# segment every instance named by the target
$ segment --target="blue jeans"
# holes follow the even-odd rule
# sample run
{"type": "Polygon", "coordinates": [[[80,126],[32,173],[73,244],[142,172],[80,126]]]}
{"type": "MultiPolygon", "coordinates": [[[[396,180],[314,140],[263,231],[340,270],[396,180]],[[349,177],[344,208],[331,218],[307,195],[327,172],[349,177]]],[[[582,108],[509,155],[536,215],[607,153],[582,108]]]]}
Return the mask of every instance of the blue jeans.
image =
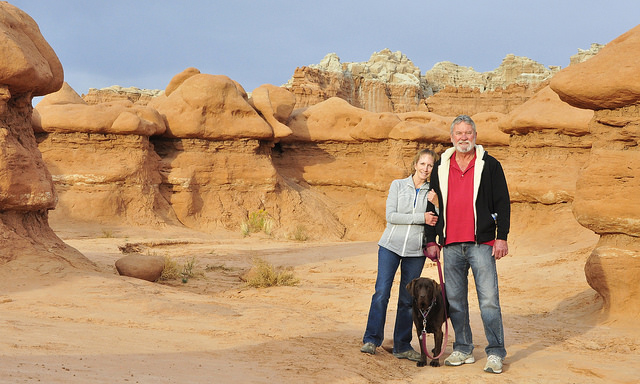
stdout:
{"type": "Polygon", "coordinates": [[[449,308],[450,319],[455,332],[454,350],[469,354],[473,351],[472,333],[469,322],[468,285],[468,273],[470,267],[474,277],[481,315],[488,344],[485,350],[488,355],[496,355],[502,358],[506,356],[501,310],[499,300],[498,279],[495,259],[492,255],[492,247],[484,244],[466,243],[459,243],[445,246],[443,252],[445,285],[449,308]]]}
{"type": "Polygon", "coordinates": [[[394,278],[399,265],[401,270],[397,311],[394,332],[394,338],[393,353],[400,353],[413,349],[411,345],[413,331],[412,308],[412,297],[405,286],[414,279],[420,277],[425,261],[425,257],[403,257],[383,247],[379,247],[378,254],[378,268],[374,294],[373,294],[369,312],[367,325],[363,339],[363,343],[370,342],[379,347],[383,341],[387,307],[394,278]]]}

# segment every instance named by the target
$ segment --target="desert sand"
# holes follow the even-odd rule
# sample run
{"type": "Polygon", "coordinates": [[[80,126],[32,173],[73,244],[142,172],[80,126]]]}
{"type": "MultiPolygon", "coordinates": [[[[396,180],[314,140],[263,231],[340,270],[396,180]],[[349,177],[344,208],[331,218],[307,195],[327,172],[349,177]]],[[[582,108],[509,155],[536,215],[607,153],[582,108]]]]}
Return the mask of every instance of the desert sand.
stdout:
{"type": "MultiPolygon", "coordinates": [[[[533,210],[515,207],[509,256],[499,261],[500,287],[508,354],[502,375],[483,373],[485,341],[474,291],[470,295],[476,363],[459,367],[417,367],[412,361],[395,359],[390,352],[397,288],[396,282],[389,307],[385,341],[375,356],[359,352],[376,274],[377,242],[301,242],[275,239],[261,233],[242,238],[239,231],[208,234],[174,227],[157,230],[50,223],[57,235],[96,264],[96,272],[44,257],[40,260],[15,259],[0,269],[3,338],[0,344],[0,383],[302,383],[636,383],[640,375],[640,332],[635,324],[601,312],[602,299],[585,283],[584,263],[597,241],[596,235],[577,224],[569,208],[556,208],[533,210]],[[128,243],[141,245],[142,253],[170,256],[180,263],[194,257],[204,275],[182,284],[180,280],[157,283],[117,275],[114,264],[122,255],[118,247],[128,243]],[[249,288],[241,279],[257,255],[275,266],[291,267],[301,283],[292,287],[249,288]]],[[[438,279],[436,264],[427,263],[422,275],[438,279]]],[[[450,329],[445,356],[452,351],[453,333],[450,329]]]]}

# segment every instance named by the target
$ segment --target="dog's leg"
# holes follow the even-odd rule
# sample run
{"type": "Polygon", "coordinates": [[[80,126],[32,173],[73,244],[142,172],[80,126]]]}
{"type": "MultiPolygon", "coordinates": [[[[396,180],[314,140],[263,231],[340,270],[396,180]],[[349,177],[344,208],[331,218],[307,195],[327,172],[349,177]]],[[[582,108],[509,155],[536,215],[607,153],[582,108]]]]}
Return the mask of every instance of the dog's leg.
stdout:
{"type": "Polygon", "coordinates": [[[423,341],[421,337],[424,336],[426,339],[426,334],[424,334],[423,336],[417,321],[415,325],[416,327],[416,331],[418,336],[418,340],[419,340],[421,356],[420,361],[417,362],[416,366],[418,367],[422,367],[426,366],[427,360],[425,351],[423,347],[424,345],[423,341]]]}
{"type": "MultiPolygon", "coordinates": [[[[441,351],[443,339],[443,333],[441,329],[437,329],[434,333],[434,339],[435,345],[432,351],[433,352],[433,356],[435,357],[439,355],[441,351]]],[[[434,359],[430,361],[430,366],[435,367],[439,367],[440,365],[439,359],[434,359]]]]}

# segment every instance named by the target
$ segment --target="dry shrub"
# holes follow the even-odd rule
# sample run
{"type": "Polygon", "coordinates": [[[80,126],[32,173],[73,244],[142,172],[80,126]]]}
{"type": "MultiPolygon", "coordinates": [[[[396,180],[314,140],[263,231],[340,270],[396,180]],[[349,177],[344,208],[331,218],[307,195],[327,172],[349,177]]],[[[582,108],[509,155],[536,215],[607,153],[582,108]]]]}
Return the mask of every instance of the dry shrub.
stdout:
{"type": "Polygon", "coordinates": [[[178,264],[177,262],[168,256],[164,256],[164,260],[165,262],[163,271],[159,280],[164,280],[164,281],[177,279],[181,277],[182,268],[178,264]]]}
{"type": "Polygon", "coordinates": [[[257,211],[249,213],[247,220],[243,221],[241,224],[241,232],[244,237],[248,236],[252,233],[264,232],[266,234],[270,236],[272,232],[273,225],[273,221],[265,210],[261,209],[257,211]]]}
{"type": "Polygon", "coordinates": [[[290,239],[298,241],[306,241],[310,238],[308,237],[306,227],[303,225],[297,225],[293,232],[290,235],[290,239]]]}
{"type": "Polygon", "coordinates": [[[298,284],[299,280],[290,269],[274,268],[271,264],[260,258],[255,258],[252,260],[253,266],[246,276],[246,282],[248,286],[256,288],[263,288],[275,286],[294,286],[298,284]]]}
{"type": "Polygon", "coordinates": [[[140,244],[136,243],[125,243],[124,245],[118,246],[119,250],[124,254],[133,253],[138,253],[142,252],[142,248],[140,244]]]}

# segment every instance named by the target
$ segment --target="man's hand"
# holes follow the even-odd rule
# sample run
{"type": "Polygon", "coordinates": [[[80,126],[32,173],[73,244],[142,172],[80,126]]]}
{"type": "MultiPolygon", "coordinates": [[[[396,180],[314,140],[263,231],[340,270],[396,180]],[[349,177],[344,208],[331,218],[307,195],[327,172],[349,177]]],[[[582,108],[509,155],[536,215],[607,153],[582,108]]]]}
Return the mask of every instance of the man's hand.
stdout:
{"type": "Polygon", "coordinates": [[[439,208],[439,202],[437,194],[435,193],[433,189],[432,189],[428,192],[427,197],[428,201],[432,203],[436,208],[439,208]]]}
{"type": "Polygon", "coordinates": [[[508,254],[508,245],[506,240],[502,240],[498,239],[494,242],[492,253],[496,260],[500,259],[508,254]]]}

